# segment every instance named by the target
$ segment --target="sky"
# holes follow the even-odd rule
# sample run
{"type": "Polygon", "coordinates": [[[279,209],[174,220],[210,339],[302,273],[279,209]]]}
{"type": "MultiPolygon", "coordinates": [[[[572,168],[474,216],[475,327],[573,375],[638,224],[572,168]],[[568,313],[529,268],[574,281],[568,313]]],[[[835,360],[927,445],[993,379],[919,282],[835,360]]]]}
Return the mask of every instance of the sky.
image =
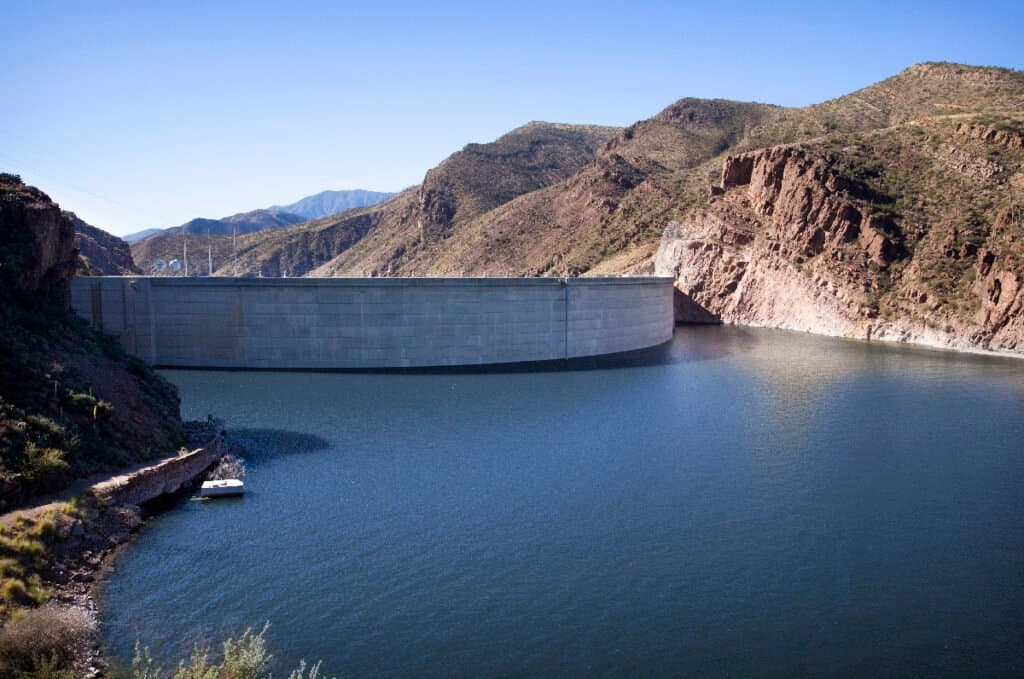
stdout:
{"type": "Polygon", "coordinates": [[[120,235],[148,228],[173,226],[199,216],[216,218],[294,200],[327,189],[399,190],[419,183],[426,171],[468,143],[490,141],[531,120],[626,125],[651,116],[681,97],[716,97],[797,106],[820,102],[871,84],[924,60],[1024,68],[1024,2],[923,3],[635,2],[392,3],[387,1],[310,3],[131,2],[0,1],[0,171],[15,172],[90,223],[120,235]]]}

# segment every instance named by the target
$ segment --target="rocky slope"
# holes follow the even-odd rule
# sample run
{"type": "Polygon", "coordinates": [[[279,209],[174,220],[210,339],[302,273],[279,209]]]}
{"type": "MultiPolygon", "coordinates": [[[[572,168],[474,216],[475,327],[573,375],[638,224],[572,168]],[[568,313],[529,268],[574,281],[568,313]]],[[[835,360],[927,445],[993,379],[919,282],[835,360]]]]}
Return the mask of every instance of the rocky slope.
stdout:
{"type": "Polygon", "coordinates": [[[469,219],[457,221],[439,238],[430,238],[429,230],[421,239],[401,225],[389,232],[375,232],[313,274],[318,275],[349,275],[363,270],[375,275],[561,275],[588,272],[607,258],[617,257],[618,267],[632,261],[641,269],[649,268],[649,257],[667,216],[684,210],[700,196],[698,166],[743,138],[750,128],[776,118],[782,112],[777,107],[715,100],[684,99],[649,120],[642,121],[608,139],[592,160],[561,180],[475,214],[469,219]],[[381,246],[382,239],[399,245],[381,246]]]}
{"type": "Polygon", "coordinates": [[[477,217],[518,197],[569,177],[592,160],[601,146],[617,132],[617,128],[543,123],[531,123],[487,144],[470,144],[427,173],[423,185],[404,191],[381,203],[283,230],[253,234],[240,242],[237,266],[232,262],[218,269],[217,275],[231,275],[236,271],[250,275],[305,275],[332,261],[339,254],[353,251],[360,265],[348,268],[338,263],[329,275],[346,272],[370,275],[383,275],[425,273],[431,253],[445,250],[448,239],[477,217]]]}
{"type": "Polygon", "coordinates": [[[787,328],[848,337],[908,342],[966,350],[978,349],[1024,354],[1024,116],[1020,107],[971,114],[935,115],[869,132],[842,134],[730,156],[723,161],[719,185],[712,187],[706,202],[667,226],[656,257],[656,272],[675,276],[681,295],[676,309],[681,321],[714,321],[787,328]]]}
{"type": "Polygon", "coordinates": [[[79,251],[76,267],[76,274],[93,276],[104,275],[129,275],[141,273],[135,265],[128,243],[117,237],[87,223],[79,218],[72,212],[64,212],[65,216],[71,221],[75,229],[75,248],[79,251]]]}
{"type": "Polygon", "coordinates": [[[0,175],[0,507],[9,506],[60,488],[76,478],[176,449],[182,433],[176,389],[140,362],[128,356],[113,338],[94,331],[67,310],[68,282],[75,268],[74,224],[42,191],[24,185],[15,175],[0,175]]]}

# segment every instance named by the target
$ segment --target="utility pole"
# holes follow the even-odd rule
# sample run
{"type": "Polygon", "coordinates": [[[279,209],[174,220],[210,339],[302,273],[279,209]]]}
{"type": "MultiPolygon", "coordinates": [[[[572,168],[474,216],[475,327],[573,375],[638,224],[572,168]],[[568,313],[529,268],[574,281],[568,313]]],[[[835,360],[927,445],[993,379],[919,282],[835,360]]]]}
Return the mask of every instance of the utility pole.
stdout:
{"type": "Polygon", "coordinates": [[[237,233],[237,225],[233,224],[232,238],[233,258],[233,273],[236,278],[238,276],[237,257],[236,235],[237,233]]]}
{"type": "Polygon", "coordinates": [[[213,270],[212,263],[212,243],[210,230],[208,227],[208,277],[212,275],[213,270]]]}
{"type": "Polygon", "coordinates": [[[189,276],[188,264],[187,245],[187,233],[183,232],[183,252],[184,272],[184,276],[187,277],[189,276]]]}

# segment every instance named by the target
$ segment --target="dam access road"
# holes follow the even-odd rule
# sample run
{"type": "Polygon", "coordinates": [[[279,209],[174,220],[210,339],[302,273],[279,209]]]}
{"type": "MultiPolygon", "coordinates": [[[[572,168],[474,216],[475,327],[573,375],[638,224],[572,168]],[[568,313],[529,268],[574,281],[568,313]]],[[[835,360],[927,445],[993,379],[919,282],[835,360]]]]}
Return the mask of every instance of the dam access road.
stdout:
{"type": "Polygon", "coordinates": [[[595,278],[183,278],[133,277],[81,277],[71,280],[72,308],[96,327],[119,337],[126,349],[153,366],[240,369],[374,369],[473,366],[550,361],[605,355],[654,347],[671,340],[674,324],[672,278],[665,277],[595,278]]]}

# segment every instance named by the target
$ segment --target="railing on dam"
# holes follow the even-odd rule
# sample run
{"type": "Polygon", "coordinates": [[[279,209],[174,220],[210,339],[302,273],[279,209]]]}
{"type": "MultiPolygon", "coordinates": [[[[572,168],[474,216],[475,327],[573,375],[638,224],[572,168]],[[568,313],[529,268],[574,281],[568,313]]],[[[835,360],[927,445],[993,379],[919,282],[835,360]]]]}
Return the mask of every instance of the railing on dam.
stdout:
{"type": "Polygon", "coordinates": [[[672,279],[656,277],[618,278],[396,278],[262,279],[131,277],[80,277],[72,280],[72,307],[93,325],[119,337],[127,349],[149,363],[157,366],[271,369],[357,369],[462,366],[569,359],[643,349],[669,341],[673,328],[672,279]]]}

